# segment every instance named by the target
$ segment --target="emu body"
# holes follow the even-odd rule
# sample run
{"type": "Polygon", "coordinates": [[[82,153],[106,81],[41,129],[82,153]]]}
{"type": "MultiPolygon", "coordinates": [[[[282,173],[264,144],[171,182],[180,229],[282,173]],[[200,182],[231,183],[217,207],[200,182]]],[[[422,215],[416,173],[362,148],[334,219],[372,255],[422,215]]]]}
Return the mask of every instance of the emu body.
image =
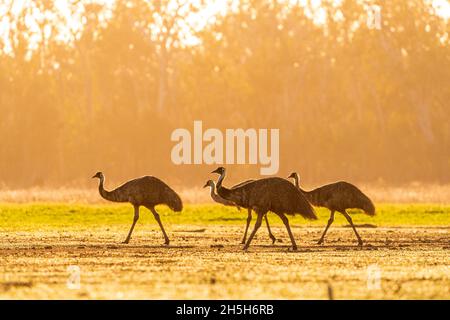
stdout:
{"type": "Polygon", "coordinates": [[[312,205],[327,208],[331,211],[327,225],[321,237],[318,242],[318,244],[323,244],[325,236],[334,219],[334,215],[336,211],[344,215],[351,226],[358,240],[358,244],[362,246],[363,242],[354,225],[351,216],[345,211],[348,209],[361,209],[367,214],[371,216],[375,215],[375,208],[371,200],[360,190],[354,185],[344,181],[328,184],[317,188],[310,191],[306,191],[301,188],[299,184],[299,178],[298,174],[294,172],[287,178],[293,178],[295,182],[295,186],[301,191],[312,205]]]}
{"type": "MultiPolygon", "coordinates": [[[[239,211],[240,207],[233,202],[225,199],[219,196],[216,192],[216,187],[214,181],[208,180],[204,186],[204,188],[210,186],[210,194],[212,199],[216,202],[222,204],[226,206],[236,206],[239,211]]],[[[252,210],[248,208],[248,213],[244,235],[243,240],[242,238],[241,244],[245,244],[249,226],[252,219],[252,210]]],[[[272,240],[272,244],[274,244],[276,240],[275,236],[272,234],[267,216],[267,214],[264,216],[267,227],[270,239],[272,240]]],[[[247,180],[232,187],[231,189],[242,186],[255,180],[247,180]]]]}
{"type": "Polygon", "coordinates": [[[182,210],[183,206],[180,198],[177,193],[161,180],[152,176],[146,176],[131,180],[111,191],[106,191],[104,188],[104,184],[105,178],[103,173],[99,172],[92,177],[100,179],[99,186],[99,194],[105,199],[114,202],[128,202],[132,204],[134,208],[134,218],[126,240],[122,243],[129,243],[135,225],[139,218],[139,209],[141,205],[147,208],[151,211],[159,225],[163,234],[165,240],[165,244],[168,245],[170,241],[165,231],[159,215],[155,208],[156,205],[165,204],[174,211],[178,212],[182,210]]]}
{"type": "Polygon", "coordinates": [[[225,176],[225,168],[220,167],[212,172],[220,175],[217,185],[217,189],[218,195],[225,199],[233,202],[242,207],[253,210],[257,213],[257,219],[253,230],[244,247],[244,251],[248,248],[254,236],[261,225],[263,216],[270,211],[278,215],[283,222],[288,232],[292,245],[292,249],[296,250],[297,246],[289,225],[289,221],[285,214],[293,215],[298,213],[307,219],[317,219],[313,209],[301,192],[285,179],[273,177],[256,180],[231,189],[221,186],[225,176]]]}

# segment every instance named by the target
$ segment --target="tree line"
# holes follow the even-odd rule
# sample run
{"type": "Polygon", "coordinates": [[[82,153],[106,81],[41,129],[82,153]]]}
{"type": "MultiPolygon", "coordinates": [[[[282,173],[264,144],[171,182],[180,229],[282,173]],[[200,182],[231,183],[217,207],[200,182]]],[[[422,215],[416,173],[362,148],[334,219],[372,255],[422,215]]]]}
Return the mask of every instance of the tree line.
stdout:
{"type": "MultiPolygon", "coordinates": [[[[87,184],[89,176],[100,169],[118,181],[141,174],[164,176],[168,182],[188,186],[204,183],[206,166],[175,166],[170,159],[170,132],[179,127],[191,128],[194,120],[202,120],[205,126],[217,128],[280,128],[280,175],[296,169],[305,183],[343,179],[355,181],[398,183],[417,181],[446,183],[450,181],[450,62],[448,17],[439,16],[429,1],[420,0],[380,2],[380,29],[368,25],[368,9],[376,2],[353,0],[313,2],[269,0],[225,1],[215,7],[206,1],[155,1],[117,0],[113,3],[69,1],[63,10],[52,1],[36,0],[17,8],[7,0],[0,11],[0,79],[0,182],[9,187],[48,185],[87,184]]],[[[258,174],[259,166],[234,166],[235,178],[258,174]]]]}

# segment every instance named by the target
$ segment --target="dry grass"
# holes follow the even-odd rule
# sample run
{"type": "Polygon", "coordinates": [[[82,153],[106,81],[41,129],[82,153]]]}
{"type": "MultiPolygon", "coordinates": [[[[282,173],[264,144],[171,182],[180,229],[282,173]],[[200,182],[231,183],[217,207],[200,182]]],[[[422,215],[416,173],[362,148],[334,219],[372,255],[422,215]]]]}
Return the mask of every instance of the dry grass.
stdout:
{"type": "Polygon", "coordinates": [[[430,184],[412,183],[405,186],[378,186],[362,185],[360,188],[376,202],[405,203],[437,203],[446,204],[450,203],[450,185],[446,184],[442,185],[438,184],[430,184]]]}
{"type": "MultiPolygon", "coordinates": [[[[35,188],[21,189],[0,189],[0,203],[22,203],[45,202],[53,202],[73,204],[94,204],[103,203],[107,202],[99,196],[97,188],[49,188],[33,187],[35,188]]],[[[205,203],[210,201],[209,192],[205,189],[197,188],[199,189],[177,189],[185,203],[205,203]]]]}
{"type": "MultiPolygon", "coordinates": [[[[439,203],[446,204],[450,203],[450,185],[427,184],[413,183],[405,186],[362,185],[361,189],[372,198],[374,202],[395,203],[439,203]]],[[[0,202],[7,203],[49,202],[60,202],[84,204],[89,203],[104,203],[104,199],[101,199],[96,188],[40,188],[39,187],[26,189],[0,189],[0,202]]],[[[175,188],[179,193],[185,203],[206,203],[211,202],[209,194],[209,189],[197,188],[175,188]]]]}

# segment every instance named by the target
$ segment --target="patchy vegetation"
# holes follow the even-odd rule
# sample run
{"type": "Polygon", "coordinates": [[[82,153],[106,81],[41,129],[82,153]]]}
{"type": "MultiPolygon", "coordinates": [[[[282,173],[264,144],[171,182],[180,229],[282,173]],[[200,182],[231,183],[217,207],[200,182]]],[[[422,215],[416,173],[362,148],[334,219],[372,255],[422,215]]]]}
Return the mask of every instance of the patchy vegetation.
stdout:
{"type": "MultiPolygon", "coordinates": [[[[60,204],[51,203],[47,204],[0,204],[0,231],[22,231],[45,230],[51,231],[89,229],[105,229],[113,226],[124,225],[124,233],[133,220],[133,210],[131,205],[124,204],[116,205],[92,205],[60,204]]],[[[376,226],[450,226],[450,205],[428,204],[376,204],[377,212],[376,217],[370,217],[360,213],[360,211],[353,211],[353,218],[355,225],[368,224],[376,226]]],[[[170,229],[172,225],[182,225],[186,224],[203,226],[212,224],[219,225],[244,225],[247,215],[246,210],[238,211],[236,208],[205,204],[206,205],[186,205],[184,210],[180,213],[173,212],[164,206],[157,207],[158,212],[160,212],[162,221],[170,229]]],[[[329,215],[329,210],[321,208],[315,208],[320,220],[314,221],[308,221],[299,216],[289,217],[292,225],[301,227],[312,226],[325,226],[329,215]]],[[[152,215],[147,209],[142,208],[141,216],[136,228],[140,229],[143,224],[157,224],[152,215]]],[[[337,212],[335,222],[332,227],[347,224],[346,220],[337,212]]],[[[276,216],[269,213],[270,222],[275,225],[282,225],[281,220],[276,216]]]]}
{"type": "Polygon", "coordinates": [[[265,227],[260,229],[248,252],[243,252],[240,242],[244,229],[246,212],[215,205],[187,205],[182,213],[175,213],[163,207],[158,207],[171,241],[171,246],[163,246],[164,239],[151,213],[143,209],[130,244],[122,244],[134,214],[130,205],[73,205],[52,203],[48,204],[0,204],[0,298],[33,299],[185,299],[245,299],[327,299],[329,284],[336,299],[447,299],[450,288],[448,257],[449,253],[450,205],[427,205],[423,204],[397,205],[385,204],[377,205],[378,215],[372,218],[362,214],[353,215],[365,245],[358,249],[352,230],[344,227],[347,221],[339,216],[329,231],[324,246],[316,245],[328,218],[328,210],[318,210],[320,220],[312,222],[296,217],[290,219],[293,232],[299,246],[299,252],[288,252],[289,238],[284,227],[276,216],[270,216],[273,234],[281,241],[272,246],[265,227]],[[70,265],[80,269],[80,289],[72,289],[66,285],[70,275],[70,265]],[[381,276],[379,288],[367,279],[374,266],[381,276]]]}

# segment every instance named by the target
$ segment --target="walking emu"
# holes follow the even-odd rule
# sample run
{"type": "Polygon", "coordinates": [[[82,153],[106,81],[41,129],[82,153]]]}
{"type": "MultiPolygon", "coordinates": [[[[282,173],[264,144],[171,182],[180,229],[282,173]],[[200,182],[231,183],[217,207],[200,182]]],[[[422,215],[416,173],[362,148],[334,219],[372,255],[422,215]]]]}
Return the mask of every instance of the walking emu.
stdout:
{"type": "MultiPolygon", "coordinates": [[[[208,187],[209,186],[211,191],[210,192],[211,198],[216,202],[222,204],[226,206],[236,206],[238,210],[240,210],[240,206],[236,205],[237,204],[233,202],[225,199],[219,196],[215,191],[216,188],[213,180],[208,180],[204,186],[204,188],[208,187]]],[[[252,219],[252,214],[251,209],[248,209],[248,213],[246,226],[243,239],[242,238],[241,244],[245,244],[248,230],[250,223],[252,219]]],[[[265,220],[269,234],[270,239],[272,240],[272,244],[274,244],[276,240],[275,236],[272,234],[267,216],[267,214],[264,216],[265,220]]],[[[239,187],[250,182],[255,181],[253,180],[247,180],[232,187],[231,189],[233,189],[237,187],[239,187]]]]}
{"type": "Polygon", "coordinates": [[[226,206],[236,206],[240,211],[240,207],[238,206],[233,202],[225,199],[221,197],[217,194],[215,192],[215,184],[213,180],[208,180],[204,186],[203,188],[210,187],[210,194],[212,199],[216,202],[222,204],[226,206]]]}
{"type": "Polygon", "coordinates": [[[220,174],[217,184],[217,189],[218,195],[227,200],[233,201],[237,205],[253,210],[257,213],[257,219],[253,230],[244,247],[244,251],[248,248],[255,234],[261,225],[263,216],[270,211],[276,214],[280,217],[287,229],[292,245],[292,250],[297,250],[297,246],[289,225],[288,219],[285,214],[295,215],[297,212],[307,219],[317,219],[313,209],[301,192],[285,179],[274,177],[256,180],[231,189],[221,186],[225,177],[226,171],[224,167],[220,167],[211,173],[220,174]]]}
{"type": "Polygon", "coordinates": [[[350,216],[346,211],[346,209],[354,208],[361,209],[370,216],[375,216],[375,208],[371,200],[355,186],[347,182],[342,181],[325,185],[307,192],[299,187],[299,176],[295,171],[287,178],[293,178],[295,181],[295,185],[305,196],[312,205],[328,208],[331,212],[327,225],[318,243],[321,244],[324,242],[324,238],[329,228],[334,220],[334,215],[335,211],[339,212],[344,215],[351,226],[358,240],[358,245],[362,246],[363,242],[356,229],[350,216]]]}
{"type": "Polygon", "coordinates": [[[115,202],[130,202],[134,207],[134,218],[126,240],[122,243],[129,243],[135,225],[139,218],[139,207],[143,206],[147,208],[152,212],[162,231],[165,240],[165,244],[168,245],[170,241],[164,229],[159,215],[155,209],[155,206],[159,204],[165,204],[175,211],[180,212],[183,206],[180,197],[167,185],[158,178],[151,176],[146,176],[129,181],[112,191],[106,191],[104,188],[104,184],[105,178],[103,172],[98,172],[91,178],[97,178],[100,180],[99,187],[99,193],[104,199],[115,202]]]}

